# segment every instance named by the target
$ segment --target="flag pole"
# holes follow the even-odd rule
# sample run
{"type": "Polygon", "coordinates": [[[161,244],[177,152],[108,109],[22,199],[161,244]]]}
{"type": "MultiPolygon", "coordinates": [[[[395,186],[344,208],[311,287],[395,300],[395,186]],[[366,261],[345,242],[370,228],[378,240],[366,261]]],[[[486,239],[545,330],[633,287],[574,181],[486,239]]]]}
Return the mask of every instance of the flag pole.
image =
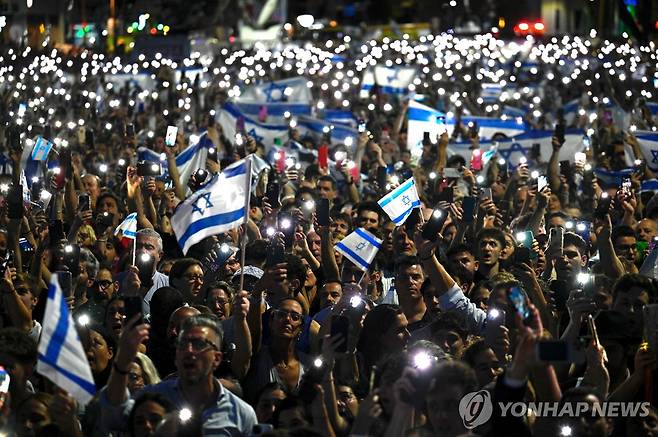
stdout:
{"type": "Polygon", "coordinates": [[[361,284],[363,280],[364,279],[367,272],[367,270],[365,270],[361,276],[361,277],[357,284],[360,288],[361,286],[361,284]]]}
{"type": "Polygon", "coordinates": [[[239,291],[243,291],[244,287],[245,257],[247,237],[247,226],[249,219],[250,202],[251,184],[251,180],[252,176],[251,171],[251,155],[247,155],[245,161],[246,171],[245,202],[245,216],[243,224],[243,233],[241,243],[241,255],[240,259],[241,271],[239,285],[239,291]]]}
{"type": "Polygon", "coordinates": [[[136,264],[136,238],[134,238],[133,241],[132,261],[132,265],[135,266],[136,264]]]}

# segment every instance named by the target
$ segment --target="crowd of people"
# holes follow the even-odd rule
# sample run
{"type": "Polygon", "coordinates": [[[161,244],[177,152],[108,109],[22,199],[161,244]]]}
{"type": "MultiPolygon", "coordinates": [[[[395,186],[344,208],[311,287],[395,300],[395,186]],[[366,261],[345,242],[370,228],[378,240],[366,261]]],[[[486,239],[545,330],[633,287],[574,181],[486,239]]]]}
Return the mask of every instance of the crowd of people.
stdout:
{"type": "Polygon", "coordinates": [[[658,435],[654,372],[658,322],[650,308],[657,300],[654,245],[658,235],[658,200],[651,188],[653,156],[644,156],[635,129],[654,130],[657,123],[649,108],[656,69],[654,45],[642,47],[630,40],[606,41],[594,37],[505,44],[491,37],[463,38],[444,36],[352,43],[348,37],[335,43],[276,50],[225,48],[213,60],[188,59],[203,66],[204,78],[174,80],[175,63],[159,58],[122,65],[120,59],[89,52],[70,57],[56,51],[5,48],[0,61],[2,172],[0,215],[1,295],[0,364],[10,379],[5,392],[0,379],[0,431],[3,435],[130,436],[171,435],[288,435],[357,436],[558,435],[619,436],[658,435]],[[170,222],[178,204],[227,166],[252,154],[267,162],[274,144],[263,144],[253,134],[229,139],[215,119],[222,105],[252,83],[306,74],[317,108],[351,109],[364,128],[350,147],[289,127],[289,141],[276,149],[307,151],[311,158],[284,169],[273,162],[256,176],[251,194],[248,223],[199,242],[183,254],[170,222]],[[480,167],[449,151],[452,144],[465,141],[478,151],[479,131],[460,122],[436,138],[424,137],[421,156],[411,154],[406,139],[407,96],[387,94],[376,86],[367,97],[360,97],[359,78],[367,65],[417,65],[420,71],[413,88],[426,104],[452,114],[500,116],[506,103],[526,110],[525,121],[534,128],[555,129],[550,157],[534,154],[517,165],[496,156],[480,167]],[[94,378],[97,395],[85,406],[35,370],[51,274],[69,271],[70,283],[62,286],[94,378]],[[637,417],[504,417],[497,405],[502,402],[651,402],[648,413],[637,417]],[[376,201],[413,177],[421,203],[398,227],[376,201]],[[366,271],[334,247],[358,228],[383,242],[366,271]],[[203,134],[213,145],[202,170],[183,181],[175,157],[203,134]],[[471,429],[459,405],[465,394],[488,391],[495,407],[490,421],[471,429]],[[565,129],[582,129],[588,140],[584,160],[559,160],[565,129]],[[165,155],[166,176],[145,176],[136,154],[140,146],[165,155]],[[142,89],[138,84],[113,85],[104,78],[111,70],[135,73],[141,69],[152,75],[153,89],[142,89]],[[25,164],[38,136],[55,142],[53,149],[31,174],[25,164]],[[322,144],[346,153],[358,170],[332,160],[321,164],[317,151],[322,144]],[[481,97],[483,81],[515,86],[493,103],[481,97]],[[129,213],[136,213],[138,228],[134,242],[114,232],[129,213]],[[180,126],[173,146],[164,145],[169,125],[180,126]],[[562,105],[578,97],[575,116],[567,119],[562,105]],[[624,175],[603,180],[593,177],[592,168],[624,175]],[[319,212],[329,202],[328,218],[319,212]],[[321,55],[329,50],[341,59],[321,55]]]}

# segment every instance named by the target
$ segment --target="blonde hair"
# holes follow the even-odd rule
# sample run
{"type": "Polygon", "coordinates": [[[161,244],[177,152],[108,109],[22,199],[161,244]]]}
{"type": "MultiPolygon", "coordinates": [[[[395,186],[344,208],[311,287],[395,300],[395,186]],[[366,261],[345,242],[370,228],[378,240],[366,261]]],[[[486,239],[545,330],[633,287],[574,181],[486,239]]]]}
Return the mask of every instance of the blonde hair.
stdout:
{"type": "Polygon", "coordinates": [[[138,352],[135,358],[135,362],[140,365],[142,371],[144,383],[145,386],[159,383],[161,379],[151,359],[146,355],[140,352],[138,352]]]}

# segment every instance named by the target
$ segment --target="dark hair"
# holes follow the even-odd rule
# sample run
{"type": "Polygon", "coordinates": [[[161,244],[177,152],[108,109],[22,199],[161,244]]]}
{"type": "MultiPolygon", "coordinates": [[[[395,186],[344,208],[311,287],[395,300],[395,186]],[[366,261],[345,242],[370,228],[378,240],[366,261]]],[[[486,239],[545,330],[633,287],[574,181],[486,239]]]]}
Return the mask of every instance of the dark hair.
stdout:
{"type": "Polygon", "coordinates": [[[333,190],[336,190],[337,186],[337,183],[335,179],[331,176],[327,175],[324,175],[318,178],[318,183],[323,181],[327,181],[330,182],[333,190]]]}
{"type": "Polygon", "coordinates": [[[182,258],[177,260],[176,260],[171,269],[169,275],[170,280],[175,279],[181,279],[183,275],[188,268],[192,266],[197,265],[203,268],[202,263],[198,260],[194,258],[182,258]]]}
{"type": "Polygon", "coordinates": [[[501,230],[497,228],[484,228],[477,234],[476,239],[477,244],[476,247],[479,251],[479,246],[481,241],[485,238],[492,238],[496,240],[500,243],[502,249],[506,244],[505,237],[505,233],[501,230]]]}
{"type": "Polygon", "coordinates": [[[207,301],[209,292],[215,289],[219,289],[224,290],[227,295],[228,295],[229,301],[232,301],[233,296],[235,292],[233,287],[228,283],[224,281],[214,281],[206,285],[204,294],[203,292],[204,301],[207,301]]]}
{"type": "Polygon", "coordinates": [[[380,340],[386,328],[393,324],[398,315],[403,314],[402,310],[398,305],[386,304],[380,304],[371,310],[364,319],[363,326],[357,347],[357,350],[362,353],[365,361],[366,368],[370,369],[370,366],[374,364],[384,355],[389,351],[383,351],[380,344],[380,340]]]}
{"type": "Polygon", "coordinates": [[[561,211],[556,211],[549,213],[545,216],[545,220],[548,222],[551,218],[555,217],[559,217],[565,220],[567,220],[571,218],[570,216],[565,213],[561,211]]]}
{"type": "Polygon", "coordinates": [[[206,327],[211,329],[218,336],[217,350],[220,350],[223,338],[223,331],[220,325],[219,319],[213,314],[199,314],[188,317],[184,320],[181,327],[180,332],[181,333],[195,327],[206,327]]]}
{"type": "Polygon", "coordinates": [[[113,199],[116,202],[119,213],[122,214],[125,212],[124,204],[123,203],[119,197],[113,193],[109,191],[103,191],[98,197],[96,201],[96,209],[95,213],[98,214],[98,208],[104,198],[109,197],[113,199]]]}
{"type": "Polygon", "coordinates": [[[178,308],[184,305],[184,299],[180,291],[173,287],[165,286],[157,289],[152,296],[149,307],[150,308],[152,331],[158,338],[162,339],[166,338],[166,334],[168,321],[172,313],[178,308]]]}
{"type": "Polygon", "coordinates": [[[454,255],[456,255],[463,252],[467,252],[471,254],[471,255],[475,255],[474,254],[470,247],[467,245],[463,243],[458,243],[449,249],[446,255],[448,258],[454,255]]]}
{"type": "Polygon", "coordinates": [[[285,257],[287,276],[288,280],[291,281],[298,278],[300,284],[300,288],[303,288],[307,275],[307,267],[303,264],[301,259],[299,256],[292,254],[286,254],[285,257]]]}
{"type": "Polygon", "coordinates": [[[320,174],[319,166],[316,164],[312,164],[308,166],[304,172],[304,179],[307,180],[311,180],[320,177],[321,173],[320,174]]]}
{"type": "Polygon", "coordinates": [[[468,333],[464,326],[463,322],[457,314],[453,312],[445,312],[437,315],[434,321],[430,325],[430,330],[433,336],[437,331],[442,330],[446,330],[453,331],[459,335],[463,341],[467,339],[468,333]]]}
{"type": "Polygon", "coordinates": [[[135,401],[130,413],[128,421],[128,429],[130,437],[135,435],[134,424],[135,415],[138,408],[143,404],[147,402],[153,402],[158,404],[164,408],[166,414],[174,411],[175,407],[173,403],[166,397],[160,393],[148,392],[143,392],[135,401]]]}
{"type": "Polygon", "coordinates": [[[274,413],[271,420],[272,423],[275,428],[279,428],[279,418],[281,413],[286,410],[299,408],[303,411],[306,419],[306,406],[304,402],[298,397],[294,396],[289,396],[283,399],[274,413]]]}
{"type": "Polygon", "coordinates": [[[369,211],[377,213],[379,220],[381,220],[383,215],[383,211],[379,205],[379,204],[373,201],[364,201],[359,203],[356,210],[357,212],[357,216],[361,214],[362,211],[369,211]]]}
{"type": "Polygon", "coordinates": [[[479,339],[468,346],[464,351],[462,358],[463,361],[468,364],[471,368],[475,368],[475,362],[478,355],[486,350],[491,348],[483,339],[479,339]]]}
{"type": "Polygon", "coordinates": [[[619,225],[621,226],[617,226],[613,229],[611,238],[612,242],[616,244],[616,240],[621,237],[636,237],[635,231],[629,226],[625,225],[619,225]]]}
{"type": "MultiPolygon", "coordinates": [[[[245,249],[245,265],[253,265],[262,268],[267,258],[267,253],[268,241],[264,239],[259,239],[254,241],[248,242],[245,249]]],[[[240,250],[235,254],[237,260],[241,259],[241,254],[240,250]]]]}
{"type": "Polygon", "coordinates": [[[631,273],[629,274],[625,274],[619,278],[613,287],[612,291],[613,299],[616,299],[619,293],[624,293],[629,291],[633,287],[637,287],[646,290],[648,294],[652,297],[654,289],[651,280],[645,276],[639,274],[631,273]]]}
{"type": "Polygon", "coordinates": [[[395,272],[398,273],[402,268],[406,268],[411,266],[416,265],[422,266],[420,259],[416,256],[404,255],[399,257],[395,261],[395,272]]]}
{"type": "Polygon", "coordinates": [[[446,385],[462,387],[462,393],[465,394],[476,391],[479,387],[476,375],[473,369],[463,362],[456,360],[440,362],[434,373],[435,377],[432,389],[445,386],[446,385]]]}
{"type": "Polygon", "coordinates": [[[16,328],[10,327],[0,329],[0,350],[10,355],[22,364],[28,365],[33,364],[37,358],[37,344],[27,333],[16,328]]]}

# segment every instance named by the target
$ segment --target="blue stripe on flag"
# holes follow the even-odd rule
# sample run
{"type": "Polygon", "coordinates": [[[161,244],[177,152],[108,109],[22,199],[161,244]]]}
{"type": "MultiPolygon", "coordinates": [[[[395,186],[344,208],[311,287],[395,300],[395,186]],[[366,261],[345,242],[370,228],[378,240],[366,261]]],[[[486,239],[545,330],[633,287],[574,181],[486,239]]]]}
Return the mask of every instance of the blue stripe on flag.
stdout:
{"type": "MultiPolygon", "coordinates": [[[[382,92],[392,94],[404,94],[408,91],[408,87],[403,88],[399,87],[383,86],[379,86],[379,88],[382,92]]],[[[372,84],[365,84],[361,87],[363,91],[369,91],[375,86],[372,84]]]]}
{"type": "Polygon", "coordinates": [[[355,228],[355,233],[367,241],[373,246],[379,249],[381,248],[381,244],[377,241],[370,235],[366,232],[364,231],[360,228],[355,228]]]}
{"type": "MultiPolygon", "coordinates": [[[[46,361],[49,362],[56,363],[63,345],[66,341],[66,336],[70,325],[68,315],[62,310],[63,306],[65,308],[67,304],[62,293],[60,305],[60,310],[55,330],[48,344],[45,356],[46,361]]],[[[55,285],[49,284],[48,299],[54,300],[56,292],[55,285]]]]}
{"type": "Polygon", "coordinates": [[[50,357],[39,354],[39,360],[44,363],[52,367],[59,373],[69,379],[91,395],[95,395],[96,391],[96,387],[95,384],[80,377],[74,374],[68,370],[60,366],[54,361],[50,361],[50,357]]]}
{"type": "Polygon", "coordinates": [[[242,162],[242,163],[234,168],[228,168],[222,172],[222,176],[223,175],[227,178],[229,178],[246,174],[246,167],[244,162],[242,162]]]}
{"type": "Polygon", "coordinates": [[[207,228],[229,224],[244,218],[244,206],[239,209],[231,212],[218,214],[198,220],[190,224],[184,233],[178,241],[181,248],[184,248],[187,241],[195,234],[207,228]]]}
{"type": "Polygon", "coordinates": [[[271,130],[282,131],[286,131],[290,128],[287,124],[285,125],[265,124],[251,118],[247,116],[243,113],[232,103],[228,102],[221,108],[229,114],[235,118],[243,117],[246,123],[250,123],[260,127],[266,128],[271,130]]]}
{"type": "Polygon", "coordinates": [[[415,183],[413,177],[397,188],[388,195],[389,196],[379,201],[379,204],[382,209],[391,202],[401,195],[415,183]]]}
{"type": "Polygon", "coordinates": [[[436,122],[438,116],[444,116],[444,114],[439,111],[429,111],[425,109],[416,107],[409,107],[408,110],[408,120],[413,121],[423,121],[436,122]]]}
{"type": "Polygon", "coordinates": [[[287,110],[292,115],[312,115],[311,107],[309,104],[299,103],[247,103],[239,101],[235,103],[241,111],[247,114],[257,114],[264,105],[267,109],[268,116],[283,116],[287,110]]]}
{"type": "Polygon", "coordinates": [[[352,260],[360,264],[366,271],[369,267],[369,263],[360,256],[346,246],[341,242],[340,242],[336,244],[336,247],[338,247],[347,254],[349,258],[353,258],[352,260]]]}
{"type": "Polygon", "coordinates": [[[417,200],[413,202],[412,202],[409,207],[404,213],[392,220],[395,224],[397,224],[404,220],[410,213],[412,209],[421,205],[421,201],[417,200]]]}

